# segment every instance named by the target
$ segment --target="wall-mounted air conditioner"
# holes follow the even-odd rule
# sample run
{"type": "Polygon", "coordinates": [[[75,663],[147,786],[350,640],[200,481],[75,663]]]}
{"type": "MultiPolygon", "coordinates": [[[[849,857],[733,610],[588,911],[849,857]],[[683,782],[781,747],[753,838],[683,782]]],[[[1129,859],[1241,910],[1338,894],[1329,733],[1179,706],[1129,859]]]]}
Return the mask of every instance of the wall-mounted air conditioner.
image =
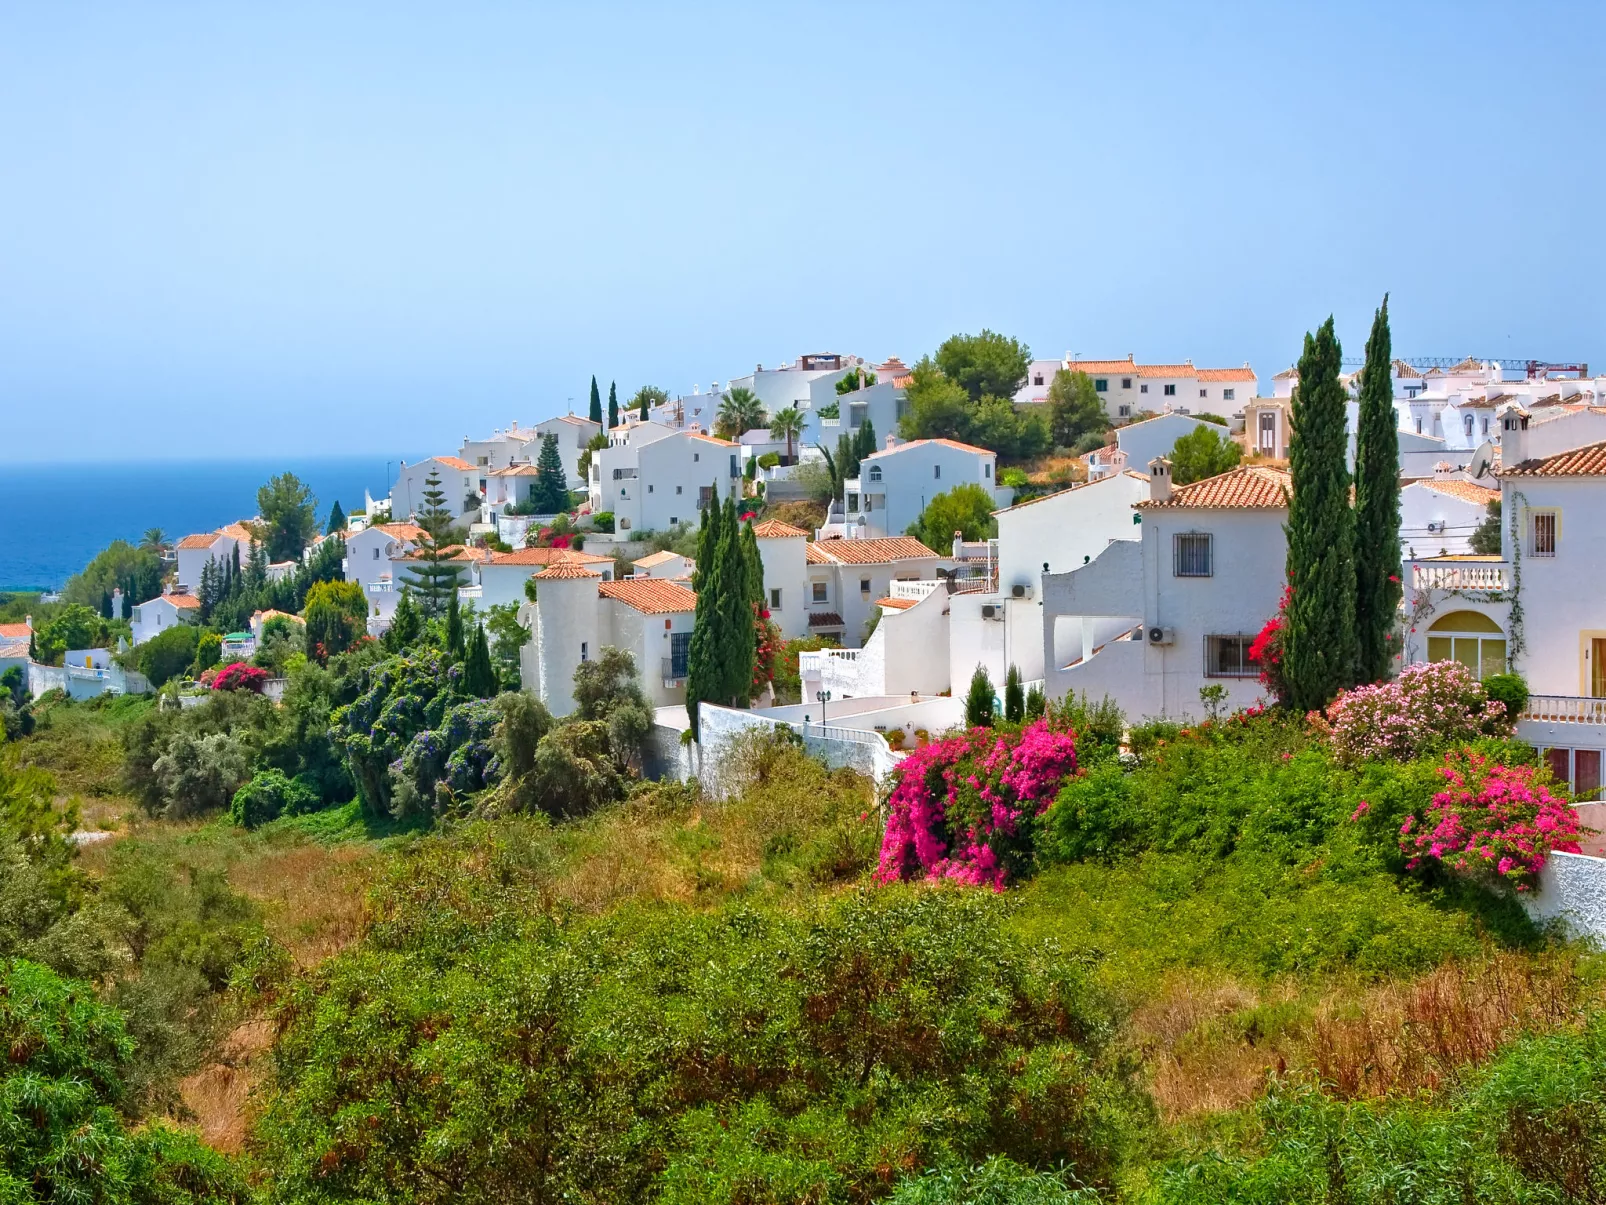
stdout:
{"type": "Polygon", "coordinates": [[[1147,631],[1148,644],[1159,646],[1175,644],[1175,628],[1156,626],[1150,626],[1147,631]]]}
{"type": "Polygon", "coordinates": [[[1016,584],[1011,587],[1011,597],[1014,599],[1027,599],[1031,598],[1033,592],[1031,586],[1022,584],[1016,584]]]}

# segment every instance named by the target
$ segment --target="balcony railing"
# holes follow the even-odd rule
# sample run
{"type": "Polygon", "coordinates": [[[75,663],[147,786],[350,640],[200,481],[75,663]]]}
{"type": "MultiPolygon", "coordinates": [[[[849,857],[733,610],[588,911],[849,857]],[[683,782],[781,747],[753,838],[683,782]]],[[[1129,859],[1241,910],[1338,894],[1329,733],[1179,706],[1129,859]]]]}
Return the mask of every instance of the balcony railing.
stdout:
{"type": "Polygon", "coordinates": [[[1413,588],[1418,589],[1493,591],[1506,591],[1510,585],[1509,564],[1502,562],[1413,562],[1411,566],[1413,588]]]}
{"type": "Polygon", "coordinates": [[[1520,719],[1553,723],[1573,723],[1606,725],[1606,698],[1544,695],[1531,695],[1520,719]]]}
{"type": "Polygon", "coordinates": [[[891,585],[891,598],[920,600],[942,587],[944,583],[936,579],[926,579],[914,581],[894,581],[891,585]]]}

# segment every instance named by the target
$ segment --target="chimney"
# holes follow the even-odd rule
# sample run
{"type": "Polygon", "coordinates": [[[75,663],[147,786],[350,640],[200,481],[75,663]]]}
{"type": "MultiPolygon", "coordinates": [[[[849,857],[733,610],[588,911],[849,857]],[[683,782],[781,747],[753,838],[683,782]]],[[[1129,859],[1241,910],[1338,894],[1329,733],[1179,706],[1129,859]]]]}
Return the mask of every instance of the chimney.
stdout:
{"type": "Polygon", "coordinates": [[[1503,410],[1502,415],[1500,444],[1503,467],[1508,470],[1529,459],[1528,444],[1529,414],[1514,403],[1503,410]]]}
{"type": "Polygon", "coordinates": [[[1150,487],[1150,500],[1154,502],[1168,502],[1172,496],[1171,462],[1162,456],[1149,461],[1150,487]]]}
{"type": "Polygon", "coordinates": [[[897,435],[889,433],[886,438],[885,443],[885,449],[890,450],[899,446],[901,441],[897,435]]]}
{"type": "Polygon", "coordinates": [[[964,556],[964,540],[962,531],[956,530],[953,535],[952,548],[952,554],[955,559],[962,559],[964,556]]]}
{"type": "Polygon", "coordinates": [[[123,600],[123,595],[120,587],[115,587],[111,595],[112,604],[113,618],[119,620],[124,619],[123,600]]]}
{"type": "Polygon", "coordinates": [[[33,626],[33,619],[30,613],[24,616],[24,625],[32,631],[33,626]]]}
{"type": "Polygon", "coordinates": [[[755,373],[759,373],[763,371],[763,367],[762,363],[757,363],[755,367],[755,373]]]}

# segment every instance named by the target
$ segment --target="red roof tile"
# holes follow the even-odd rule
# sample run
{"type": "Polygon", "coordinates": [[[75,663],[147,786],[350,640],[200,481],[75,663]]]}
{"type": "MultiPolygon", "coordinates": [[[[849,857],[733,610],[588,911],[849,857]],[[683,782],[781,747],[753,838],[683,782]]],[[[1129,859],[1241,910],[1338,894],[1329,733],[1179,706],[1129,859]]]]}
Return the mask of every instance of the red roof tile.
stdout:
{"type": "Polygon", "coordinates": [[[845,627],[844,622],[840,614],[833,612],[810,613],[808,620],[808,627],[815,628],[845,627]]]}
{"type": "Polygon", "coordinates": [[[601,573],[585,564],[565,561],[552,564],[532,576],[537,580],[588,578],[601,579],[601,573]]]}
{"type": "Polygon", "coordinates": [[[1490,501],[1499,496],[1499,490],[1463,480],[1445,480],[1425,479],[1412,484],[1419,484],[1450,496],[1480,505],[1486,505],[1490,501]]]}
{"type": "Polygon", "coordinates": [[[1606,475],[1606,442],[1600,442],[1543,459],[1531,459],[1502,470],[1502,476],[1597,476],[1606,475]]]}
{"type": "Polygon", "coordinates": [[[876,605],[885,608],[900,610],[908,609],[916,605],[920,600],[908,598],[894,597],[889,597],[878,599],[876,605]]]}
{"type": "Polygon", "coordinates": [[[582,550],[537,547],[519,549],[509,552],[492,552],[488,558],[491,565],[512,565],[545,566],[562,563],[579,564],[592,564],[611,563],[613,558],[587,553],[582,550]]]}
{"type": "Polygon", "coordinates": [[[1253,370],[1247,366],[1237,368],[1197,369],[1198,380],[1217,382],[1255,382],[1257,378],[1253,370]]]}
{"type": "Polygon", "coordinates": [[[645,614],[663,614],[695,611],[697,596],[693,591],[673,581],[649,578],[634,578],[620,581],[605,582],[597,587],[600,595],[623,603],[645,614]]]}
{"type": "Polygon", "coordinates": [[[477,467],[458,457],[445,455],[427,458],[431,460],[450,468],[465,471],[472,471],[477,467]]]}
{"type": "Polygon", "coordinates": [[[0,639],[30,639],[33,629],[27,623],[18,623],[16,624],[0,624],[0,639]]]}
{"type": "Polygon", "coordinates": [[[1291,476],[1287,471],[1263,466],[1241,466],[1225,473],[1175,489],[1167,501],[1146,500],[1137,504],[1141,508],[1171,508],[1282,509],[1287,507],[1291,488],[1291,476]]]}
{"type": "Polygon", "coordinates": [[[936,558],[938,554],[913,537],[891,537],[880,539],[864,539],[860,540],[834,539],[812,542],[806,548],[807,562],[817,564],[875,564],[907,559],[936,558]]]}
{"type": "Polygon", "coordinates": [[[754,525],[753,530],[756,538],[807,538],[809,532],[783,522],[771,519],[754,525]]]}
{"type": "Polygon", "coordinates": [[[936,444],[962,451],[990,456],[995,454],[987,449],[945,438],[934,438],[930,439],[918,439],[900,443],[890,448],[884,448],[864,458],[866,460],[896,454],[903,451],[925,445],[936,444]]]}

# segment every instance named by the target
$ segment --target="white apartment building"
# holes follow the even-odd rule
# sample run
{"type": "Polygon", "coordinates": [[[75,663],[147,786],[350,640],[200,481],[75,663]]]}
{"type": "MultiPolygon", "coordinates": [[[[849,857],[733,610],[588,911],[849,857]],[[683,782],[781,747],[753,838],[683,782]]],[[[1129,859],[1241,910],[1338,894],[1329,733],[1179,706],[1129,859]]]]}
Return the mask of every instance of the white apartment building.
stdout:
{"type": "Polygon", "coordinates": [[[391,489],[389,510],[393,518],[414,518],[426,508],[427,482],[432,473],[439,478],[439,489],[444,493],[443,504],[451,514],[454,523],[466,525],[478,520],[483,497],[482,469],[461,457],[443,455],[427,458],[412,465],[402,462],[397,479],[391,489]]]}
{"type": "Polygon", "coordinates": [[[610,434],[610,446],[593,454],[589,490],[591,511],[614,513],[616,533],[667,530],[679,524],[698,522],[702,509],[712,501],[742,494],[742,475],[738,444],[692,430],[677,430],[652,422],[620,427],[610,434]]]}
{"type": "MultiPolygon", "coordinates": [[[[989,450],[947,439],[902,440],[895,435],[887,435],[884,449],[861,460],[859,477],[844,481],[844,513],[839,531],[851,538],[880,539],[905,533],[934,497],[966,484],[979,486],[998,507],[1009,505],[1014,491],[996,484],[996,455],[989,450]]],[[[837,534],[830,524],[821,535],[837,534]]]]}
{"type": "Polygon", "coordinates": [[[542,700],[554,716],[562,717],[574,712],[573,675],[578,664],[598,658],[604,646],[624,649],[633,655],[645,693],[654,707],[684,705],[687,664],[697,595],[680,583],[655,579],[605,580],[589,565],[570,562],[551,565],[536,574],[537,600],[521,607],[520,620],[532,632],[531,640],[519,650],[523,686],[542,700]]]}
{"type": "Polygon", "coordinates": [[[1055,373],[1063,369],[1084,372],[1091,378],[1111,420],[1117,422],[1148,412],[1159,414],[1172,410],[1230,417],[1255,395],[1257,378],[1248,363],[1239,368],[1196,368],[1190,360],[1177,364],[1138,364],[1130,354],[1125,360],[1077,360],[1068,355],[1060,361],[1035,361],[1029,366],[1027,380],[1015,396],[1016,402],[1044,402],[1055,373]]]}
{"type": "Polygon", "coordinates": [[[1116,428],[1114,433],[1116,445],[1126,458],[1126,466],[1145,466],[1157,458],[1170,458],[1177,439],[1190,434],[1202,427],[1208,428],[1223,439],[1231,439],[1231,429],[1177,412],[1171,412],[1116,428]]]}
{"type": "Polygon", "coordinates": [[[366,592],[373,585],[391,579],[392,561],[415,549],[425,536],[424,530],[416,524],[408,522],[394,522],[374,525],[352,534],[347,538],[344,565],[346,580],[358,583],[366,592]]]}
{"type": "Polygon", "coordinates": [[[578,468],[579,456],[591,439],[602,430],[602,425],[570,413],[545,420],[525,429],[515,422],[506,430],[497,430],[489,439],[473,440],[465,437],[458,454],[459,459],[481,470],[482,477],[496,471],[524,464],[535,464],[539,456],[544,435],[556,436],[570,488],[579,490],[586,487],[578,468]]]}
{"type": "Polygon", "coordinates": [[[1250,642],[1277,610],[1285,574],[1287,502],[1292,484],[1287,471],[1263,466],[1241,466],[1219,476],[1173,489],[1168,461],[1150,464],[1150,497],[1137,504],[1142,541],[1114,540],[1088,563],[1067,572],[1043,574],[1043,653],[1047,691],[1054,698],[1085,690],[1093,700],[1109,695],[1130,715],[1200,716],[1203,712],[1199,690],[1218,683],[1226,688],[1226,706],[1246,707],[1262,695],[1257,667],[1246,658],[1250,642]]]}
{"type": "Polygon", "coordinates": [[[753,525],[762,564],[767,603],[772,620],[787,641],[810,636],[811,590],[809,583],[808,531],[774,520],[768,520],[753,525]]]}
{"type": "Polygon", "coordinates": [[[536,547],[516,549],[510,552],[492,552],[479,558],[471,565],[469,581],[459,593],[463,601],[473,600],[482,615],[492,606],[527,602],[526,584],[533,576],[554,565],[580,565],[595,571],[604,582],[614,580],[614,563],[611,557],[597,555],[580,550],[536,547]]]}
{"type": "Polygon", "coordinates": [[[237,549],[242,564],[249,559],[254,545],[253,538],[243,522],[235,522],[213,532],[188,535],[179,539],[175,550],[177,582],[187,590],[199,589],[201,573],[208,561],[231,562],[237,549]]]}
{"type": "MultiPolygon", "coordinates": [[[[804,544],[807,590],[805,601],[807,634],[836,637],[847,648],[856,648],[863,644],[865,627],[879,600],[894,594],[894,583],[933,580],[953,567],[953,558],[941,556],[910,536],[875,539],[825,539],[804,544]]],[[[794,540],[759,539],[761,559],[774,550],[784,551],[794,540]]],[[[766,588],[771,589],[772,573],[765,559],[766,588]]],[[[774,580],[785,581],[788,575],[780,565],[774,580]]],[[[788,598],[782,597],[783,611],[788,598]]]]}
{"type": "Polygon", "coordinates": [[[1455,476],[1446,475],[1409,482],[1400,494],[1400,537],[1403,559],[1424,557],[1470,554],[1470,538],[1487,516],[1489,503],[1500,497],[1499,488],[1455,476]]]}

